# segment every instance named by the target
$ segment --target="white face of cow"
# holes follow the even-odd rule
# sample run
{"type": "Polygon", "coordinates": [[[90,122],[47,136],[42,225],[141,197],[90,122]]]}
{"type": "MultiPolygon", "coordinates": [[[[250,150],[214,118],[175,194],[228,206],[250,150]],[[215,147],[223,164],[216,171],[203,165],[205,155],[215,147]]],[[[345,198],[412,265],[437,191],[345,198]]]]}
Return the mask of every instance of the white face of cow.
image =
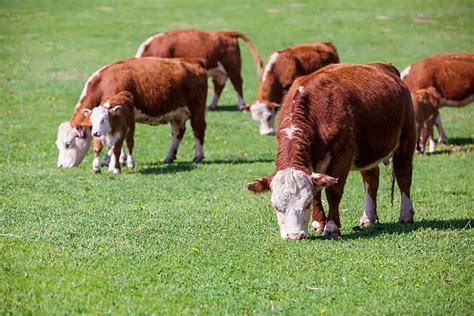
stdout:
{"type": "Polygon", "coordinates": [[[285,239],[301,239],[306,237],[308,233],[308,225],[310,220],[311,210],[311,204],[313,200],[313,184],[310,176],[299,170],[288,168],[283,170],[278,171],[273,178],[271,183],[272,197],[272,204],[275,209],[280,230],[281,237],[285,239]]]}
{"type": "Polygon", "coordinates": [[[92,126],[92,135],[95,137],[100,137],[106,134],[111,132],[111,130],[109,114],[108,110],[103,106],[98,106],[93,109],[90,115],[90,119],[92,126]]]}
{"type": "Polygon", "coordinates": [[[260,135],[269,135],[274,134],[274,125],[275,109],[273,109],[266,104],[258,101],[250,106],[250,111],[252,115],[252,119],[258,123],[260,128],[260,135]]]}
{"type": "Polygon", "coordinates": [[[82,133],[71,126],[69,121],[59,124],[56,143],[59,153],[57,164],[58,168],[70,168],[78,166],[84,158],[89,148],[91,141],[91,137],[89,128],[83,127],[82,133]]]}

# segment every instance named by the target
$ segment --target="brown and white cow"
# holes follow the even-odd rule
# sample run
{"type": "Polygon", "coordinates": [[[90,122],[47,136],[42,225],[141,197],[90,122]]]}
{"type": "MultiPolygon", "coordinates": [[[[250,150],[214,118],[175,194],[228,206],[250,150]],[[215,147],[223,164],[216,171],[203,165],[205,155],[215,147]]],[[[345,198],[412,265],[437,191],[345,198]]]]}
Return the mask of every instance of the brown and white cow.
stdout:
{"type": "MultiPolygon", "coordinates": [[[[441,123],[441,118],[437,111],[440,107],[446,106],[451,107],[461,107],[474,102],[474,53],[451,53],[433,56],[415,63],[409,66],[401,73],[401,77],[412,93],[417,94],[418,90],[432,88],[436,89],[438,97],[432,99],[438,105],[424,102],[422,106],[416,107],[424,112],[419,114],[415,111],[415,116],[423,117],[429,110],[432,115],[425,117],[427,119],[434,115],[426,125],[427,129],[432,129],[434,123],[437,125],[439,132],[439,143],[446,143],[447,138],[441,123]]],[[[435,151],[435,144],[431,137],[430,142],[430,152],[435,151]]],[[[424,151],[424,143],[420,143],[420,150],[424,151]]]]}
{"type": "Polygon", "coordinates": [[[126,141],[129,153],[127,160],[127,166],[132,169],[135,167],[135,160],[133,156],[134,138],[135,124],[133,103],[134,95],[127,91],[123,91],[110,97],[101,105],[92,109],[84,109],[83,113],[90,122],[92,129],[91,133],[94,138],[94,150],[93,171],[97,173],[101,170],[100,154],[104,144],[112,149],[112,153],[109,164],[109,171],[115,173],[119,173],[121,169],[120,157],[122,150],[123,143],[126,141]]]}
{"type": "Polygon", "coordinates": [[[245,102],[243,98],[243,81],[241,75],[241,69],[242,63],[238,41],[238,37],[242,39],[249,45],[257,70],[258,75],[260,76],[262,67],[262,62],[258,52],[252,41],[244,34],[240,32],[216,31],[207,31],[195,29],[186,29],[184,30],[176,30],[152,36],[140,45],[135,57],[143,57],[150,56],[168,58],[184,57],[187,58],[203,58],[206,62],[206,68],[208,72],[208,76],[212,78],[214,86],[214,95],[209,107],[212,111],[217,108],[219,98],[223,90],[227,78],[229,78],[237,94],[238,109],[240,109],[244,106],[245,102]]]}
{"type": "Polygon", "coordinates": [[[286,97],[279,116],[276,136],[278,146],[276,162],[276,170],[272,175],[255,180],[247,185],[247,189],[256,193],[272,190],[271,202],[276,212],[282,238],[299,239],[306,237],[311,214],[311,204],[313,208],[313,228],[331,236],[340,235],[339,205],[348,173],[351,169],[360,171],[364,182],[366,200],[364,213],[360,221],[361,226],[373,225],[377,219],[376,198],[379,180],[379,163],[393,156],[393,171],[401,192],[401,204],[399,222],[408,223],[413,221],[413,208],[410,196],[413,157],[416,139],[413,109],[409,91],[399,77],[399,72],[392,65],[380,64],[357,65],[351,64],[340,64],[328,66],[310,75],[298,78],[293,84],[286,97]],[[320,190],[325,187],[329,207],[327,219],[322,207],[320,190]]]}
{"type": "Polygon", "coordinates": [[[88,79],[70,121],[61,123],[58,129],[58,137],[56,143],[59,150],[58,167],[73,167],[79,165],[88,150],[91,141],[90,128],[85,126],[83,111],[97,107],[110,97],[123,91],[129,91],[133,96],[133,103],[136,122],[154,125],[170,123],[172,130],[172,141],[165,162],[170,164],[176,157],[178,148],[185,131],[185,121],[190,119],[195,139],[195,153],[194,162],[202,162],[204,156],[203,151],[204,136],[206,126],[205,117],[207,90],[207,74],[201,63],[194,60],[180,59],[168,59],[150,57],[146,58],[135,58],[122,61],[101,68],[88,79]]]}
{"type": "Polygon", "coordinates": [[[308,44],[292,46],[282,50],[272,53],[267,62],[259,86],[256,101],[243,107],[246,110],[250,110],[254,121],[258,122],[261,135],[269,135],[274,133],[274,123],[276,111],[294,80],[300,76],[309,74],[329,64],[335,63],[339,63],[339,57],[335,46],[329,41],[324,43],[308,44]]]}

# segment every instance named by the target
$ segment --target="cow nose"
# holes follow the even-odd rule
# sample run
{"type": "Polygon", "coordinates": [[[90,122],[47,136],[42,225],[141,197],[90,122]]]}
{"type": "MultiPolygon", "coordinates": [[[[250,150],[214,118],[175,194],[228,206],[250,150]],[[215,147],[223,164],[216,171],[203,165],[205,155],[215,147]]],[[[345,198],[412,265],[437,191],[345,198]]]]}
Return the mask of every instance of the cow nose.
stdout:
{"type": "Polygon", "coordinates": [[[288,234],[288,238],[291,240],[300,240],[306,237],[304,232],[302,230],[301,232],[293,233],[288,234]]]}
{"type": "Polygon", "coordinates": [[[62,163],[58,163],[57,166],[59,168],[63,168],[63,164],[62,163]]]}

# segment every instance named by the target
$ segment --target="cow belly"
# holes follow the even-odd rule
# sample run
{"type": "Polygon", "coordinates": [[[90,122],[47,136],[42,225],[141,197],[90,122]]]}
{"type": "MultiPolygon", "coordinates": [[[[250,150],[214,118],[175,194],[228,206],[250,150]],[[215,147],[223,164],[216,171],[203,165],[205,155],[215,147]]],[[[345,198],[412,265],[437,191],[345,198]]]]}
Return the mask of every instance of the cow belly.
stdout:
{"type": "Polygon", "coordinates": [[[474,102],[474,94],[472,94],[462,100],[458,101],[457,101],[445,99],[442,98],[440,104],[441,102],[441,106],[450,107],[462,107],[474,102]]]}
{"type": "Polygon", "coordinates": [[[135,108],[134,112],[135,116],[135,122],[151,125],[155,125],[166,124],[172,121],[176,120],[187,121],[190,117],[190,110],[186,107],[181,107],[169,112],[159,116],[151,116],[147,114],[136,108],[135,108]]]}

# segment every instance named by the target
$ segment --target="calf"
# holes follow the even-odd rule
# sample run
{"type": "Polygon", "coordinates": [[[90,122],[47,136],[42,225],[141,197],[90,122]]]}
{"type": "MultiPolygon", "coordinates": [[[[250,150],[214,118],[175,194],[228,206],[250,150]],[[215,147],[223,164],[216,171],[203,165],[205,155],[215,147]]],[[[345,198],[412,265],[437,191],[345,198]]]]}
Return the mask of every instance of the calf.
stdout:
{"type": "Polygon", "coordinates": [[[214,89],[214,95],[209,107],[212,111],[217,108],[219,98],[223,90],[228,77],[237,93],[238,107],[240,109],[244,106],[243,91],[243,81],[241,75],[241,68],[242,64],[239,45],[237,39],[241,38],[247,43],[250,49],[257,68],[258,75],[260,75],[262,67],[262,62],[258,52],[252,41],[244,34],[240,32],[214,31],[207,31],[195,29],[189,29],[185,30],[176,30],[152,36],[141,44],[136,54],[136,57],[143,57],[150,56],[168,58],[184,57],[201,58],[206,61],[206,68],[208,72],[208,76],[212,78],[214,89]]]}
{"type": "MultiPolygon", "coordinates": [[[[439,100],[434,102],[439,102],[435,109],[445,106],[456,107],[462,107],[474,101],[474,53],[451,53],[438,55],[422,60],[409,66],[402,72],[401,77],[412,93],[416,94],[418,90],[433,87],[437,91],[439,100]]],[[[433,124],[437,125],[439,132],[439,143],[446,143],[447,138],[441,123],[441,116],[436,111],[436,117],[425,124],[427,129],[432,129],[433,124]]],[[[425,104],[424,113],[419,113],[415,112],[415,116],[424,116],[428,110],[434,115],[433,108],[433,104],[425,104]]],[[[431,138],[430,143],[430,150],[432,153],[435,149],[435,143],[431,138]]],[[[424,150],[424,144],[417,147],[424,150]]]]}
{"type": "Polygon", "coordinates": [[[259,124],[261,135],[269,135],[274,133],[274,121],[276,109],[279,108],[284,96],[295,79],[300,76],[309,74],[331,63],[339,63],[339,57],[335,46],[330,42],[325,43],[309,44],[292,46],[282,50],[272,53],[264,69],[264,72],[259,85],[256,101],[243,107],[246,110],[250,110],[252,114],[252,118],[259,124]]]}
{"type": "Polygon", "coordinates": [[[247,189],[256,193],[272,190],[271,200],[276,212],[282,238],[299,239],[306,237],[312,205],[313,209],[313,228],[329,236],[340,236],[339,205],[348,173],[351,169],[361,171],[365,189],[365,210],[359,224],[366,226],[374,224],[377,218],[376,197],[379,181],[379,163],[393,156],[393,172],[401,191],[400,223],[413,222],[413,210],[410,194],[413,155],[416,140],[413,109],[409,91],[400,79],[398,71],[392,65],[380,64],[359,65],[341,64],[328,66],[310,75],[298,78],[293,84],[286,97],[279,116],[276,136],[278,146],[276,162],[276,172],[269,176],[255,180],[247,185],[247,189]],[[326,219],[320,197],[322,188],[326,188],[326,194],[329,206],[329,212],[326,219]]]}
{"type": "Polygon", "coordinates": [[[418,136],[416,148],[418,152],[423,153],[425,152],[426,141],[430,138],[430,152],[435,152],[435,144],[432,138],[433,130],[433,125],[435,125],[439,114],[439,109],[441,97],[440,95],[434,87],[429,87],[431,88],[417,90],[416,92],[411,94],[415,117],[416,133],[418,136]]]}
{"type": "Polygon", "coordinates": [[[135,125],[133,107],[133,95],[127,91],[123,91],[105,100],[105,103],[92,109],[83,109],[84,116],[90,116],[90,120],[92,127],[92,135],[94,138],[94,150],[93,171],[100,172],[101,167],[100,154],[104,143],[113,150],[109,164],[109,171],[113,171],[113,173],[119,173],[121,168],[120,157],[123,143],[126,139],[129,155],[127,158],[127,166],[134,169],[135,161],[133,156],[134,136],[135,125]]]}
{"type": "Polygon", "coordinates": [[[112,96],[127,90],[133,97],[133,102],[135,121],[152,125],[170,123],[172,130],[172,141],[165,162],[169,163],[175,160],[178,148],[185,131],[185,121],[190,119],[196,142],[194,162],[202,162],[204,156],[203,151],[204,136],[206,127],[205,114],[207,91],[207,77],[205,68],[201,66],[199,61],[148,57],[146,58],[135,58],[122,61],[101,68],[88,79],[85,85],[79,101],[69,122],[61,123],[58,132],[57,146],[60,152],[57,167],[73,167],[79,165],[83,159],[91,141],[90,128],[84,124],[84,109],[91,110],[103,103],[112,96]]]}

